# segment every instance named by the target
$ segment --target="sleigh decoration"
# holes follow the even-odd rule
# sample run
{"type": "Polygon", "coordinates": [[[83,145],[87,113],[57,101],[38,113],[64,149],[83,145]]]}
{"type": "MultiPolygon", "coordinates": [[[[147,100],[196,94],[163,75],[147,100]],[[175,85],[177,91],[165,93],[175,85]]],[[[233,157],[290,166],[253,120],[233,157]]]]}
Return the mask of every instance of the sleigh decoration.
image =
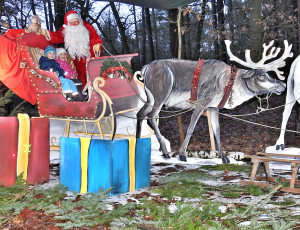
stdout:
{"type": "Polygon", "coordinates": [[[128,78],[130,82],[132,79],[132,74],[131,67],[128,62],[125,61],[121,62],[112,58],[108,58],[107,60],[103,62],[103,66],[101,67],[100,76],[101,78],[102,76],[105,80],[109,77],[110,78],[114,78],[118,77],[122,79],[128,78]]]}

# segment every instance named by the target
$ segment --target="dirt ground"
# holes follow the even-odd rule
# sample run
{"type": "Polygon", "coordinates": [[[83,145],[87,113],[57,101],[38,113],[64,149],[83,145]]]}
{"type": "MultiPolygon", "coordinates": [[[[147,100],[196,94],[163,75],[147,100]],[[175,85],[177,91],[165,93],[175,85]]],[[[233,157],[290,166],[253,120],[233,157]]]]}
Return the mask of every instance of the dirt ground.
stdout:
{"type": "MultiPolygon", "coordinates": [[[[221,146],[222,145],[224,151],[236,151],[243,152],[246,154],[254,154],[259,151],[264,151],[267,146],[275,145],[280,133],[280,129],[282,120],[283,106],[285,102],[285,94],[279,96],[274,94],[269,99],[269,107],[266,100],[262,100],[262,107],[272,109],[254,115],[239,117],[237,118],[242,119],[261,125],[252,124],[222,115],[222,114],[235,115],[250,114],[255,113],[259,104],[257,99],[245,103],[237,107],[233,110],[224,109],[220,111],[221,146]],[[264,127],[259,125],[274,127],[272,128],[264,127]]],[[[207,117],[201,116],[196,127],[189,144],[188,150],[211,150],[208,127],[207,117]]],[[[176,152],[179,148],[180,137],[176,117],[171,118],[161,118],[159,124],[162,135],[163,135],[170,141],[172,150],[176,152]]],[[[300,133],[297,137],[294,132],[286,132],[285,139],[286,147],[300,147],[300,133]]],[[[296,111],[294,106],[293,110],[288,122],[287,129],[290,130],[295,130],[296,111]]],[[[182,115],[182,119],[185,133],[188,127],[191,115],[191,111],[182,115]]],[[[172,113],[161,113],[160,116],[168,116],[172,113]]]]}

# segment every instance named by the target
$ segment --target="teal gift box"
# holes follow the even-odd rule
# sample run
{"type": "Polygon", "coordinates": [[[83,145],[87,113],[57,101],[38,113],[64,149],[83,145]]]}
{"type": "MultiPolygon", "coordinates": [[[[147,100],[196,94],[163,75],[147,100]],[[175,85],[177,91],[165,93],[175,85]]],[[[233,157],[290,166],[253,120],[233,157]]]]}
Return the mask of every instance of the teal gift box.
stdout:
{"type": "Polygon", "coordinates": [[[133,138],[121,140],[108,140],[85,138],[73,138],[61,137],[60,142],[60,183],[67,187],[69,191],[75,191],[83,193],[90,192],[97,193],[101,187],[105,190],[111,187],[113,188],[109,195],[113,196],[145,187],[150,186],[150,168],[151,146],[151,138],[145,138],[137,139],[133,138]]]}

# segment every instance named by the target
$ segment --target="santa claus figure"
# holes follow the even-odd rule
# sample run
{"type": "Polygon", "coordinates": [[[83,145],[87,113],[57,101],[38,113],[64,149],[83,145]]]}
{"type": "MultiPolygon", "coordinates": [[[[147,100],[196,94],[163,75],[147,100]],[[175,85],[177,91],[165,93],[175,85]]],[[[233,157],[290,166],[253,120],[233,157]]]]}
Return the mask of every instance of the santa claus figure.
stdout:
{"type": "Polygon", "coordinates": [[[103,47],[102,46],[103,42],[97,33],[93,26],[92,26],[87,22],[82,20],[79,14],[75,11],[69,11],[64,18],[64,24],[62,28],[58,31],[54,32],[46,30],[41,29],[40,33],[46,36],[47,40],[52,43],[55,44],[65,43],[65,48],[71,56],[75,65],[78,76],[82,83],[84,88],[87,82],[86,75],[86,63],[89,58],[102,56],[101,55],[103,47]]]}

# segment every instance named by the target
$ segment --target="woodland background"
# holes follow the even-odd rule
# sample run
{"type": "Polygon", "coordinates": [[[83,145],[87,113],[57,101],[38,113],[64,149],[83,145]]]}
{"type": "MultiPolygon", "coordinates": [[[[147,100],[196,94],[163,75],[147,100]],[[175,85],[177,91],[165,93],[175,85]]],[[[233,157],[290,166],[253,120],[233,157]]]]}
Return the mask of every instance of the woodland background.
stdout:
{"type": "MultiPolygon", "coordinates": [[[[179,9],[162,10],[142,7],[115,2],[108,2],[92,0],[0,0],[0,17],[1,23],[0,32],[4,33],[8,28],[17,29],[28,27],[32,15],[37,14],[42,20],[42,27],[52,30],[57,30],[62,26],[65,12],[71,10],[75,10],[80,13],[82,18],[92,24],[99,33],[104,42],[104,46],[113,54],[140,53],[135,68],[138,69],[156,59],[178,58],[178,34],[177,21],[179,9]]],[[[190,60],[207,59],[217,59],[228,62],[224,42],[225,38],[233,41],[233,48],[236,54],[243,59],[244,49],[251,49],[253,61],[261,59],[262,44],[275,39],[275,46],[283,47],[283,40],[287,40],[293,45],[294,59],[299,55],[299,37],[300,31],[299,24],[300,18],[299,13],[300,1],[293,0],[200,0],[181,8],[181,19],[182,53],[181,58],[190,60]]],[[[291,63],[292,59],[287,61],[291,63]]]]}

